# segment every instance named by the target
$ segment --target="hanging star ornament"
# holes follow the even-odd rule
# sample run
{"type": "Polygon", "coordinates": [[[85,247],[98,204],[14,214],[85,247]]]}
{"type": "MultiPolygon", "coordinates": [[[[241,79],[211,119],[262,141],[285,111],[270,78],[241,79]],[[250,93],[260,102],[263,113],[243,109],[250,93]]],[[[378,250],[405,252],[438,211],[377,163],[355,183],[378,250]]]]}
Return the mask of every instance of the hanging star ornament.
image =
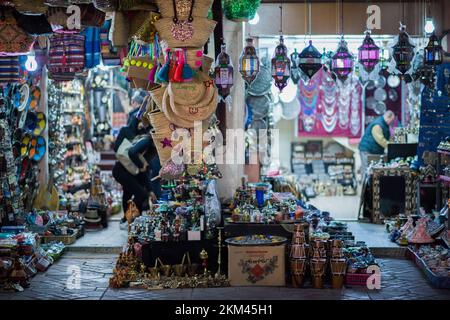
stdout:
{"type": "Polygon", "coordinates": [[[170,147],[172,148],[173,147],[172,145],[172,141],[170,139],[166,138],[164,138],[164,139],[160,141],[162,145],[163,148],[170,147]]]}

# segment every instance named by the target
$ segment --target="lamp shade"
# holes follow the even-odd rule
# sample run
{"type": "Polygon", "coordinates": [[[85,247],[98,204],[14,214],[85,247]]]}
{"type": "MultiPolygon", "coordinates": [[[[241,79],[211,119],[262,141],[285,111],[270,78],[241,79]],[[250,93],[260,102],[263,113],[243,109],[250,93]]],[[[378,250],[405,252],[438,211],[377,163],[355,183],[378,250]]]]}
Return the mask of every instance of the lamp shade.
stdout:
{"type": "Polygon", "coordinates": [[[414,56],[414,50],[415,46],[411,44],[409,36],[405,30],[405,26],[401,26],[400,31],[398,38],[398,42],[394,45],[393,50],[393,57],[396,63],[396,69],[400,71],[404,75],[411,67],[411,63],[414,56]]]}
{"type": "Polygon", "coordinates": [[[322,65],[322,55],[312,44],[311,39],[308,46],[300,53],[299,58],[299,68],[311,79],[315,73],[321,69],[322,65]]]}
{"type": "Polygon", "coordinates": [[[226,45],[221,45],[221,52],[218,56],[216,61],[215,72],[215,83],[218,90],[220,96],[225,99],[230,93],[230,90],[233,85],[233,74],[234,70],[232,65],[230,56],[226,53],[226,45]]]}
{"type": "Polygon", "coordinates": [[[443,60],[443,49],[441,44],[440,41],[434,32],[430,37],[427,45],[424,49],[424,63],[431,66],[438,65],[442,64],[443,60]]]}
{"type": "Polygon", "coordinates": [[[258,57],[256,53],[256,50],[253,45],[253,39],[249,37],[246,41],[246,46],[243,51],[239,59],[239,71],[245,81],[249,84],[251,84],[259,72],[260,68],[260,62],[258,57]]]}
{"type": "Polygon", "coordinates": [[[240,22],[248,22],[254,18],[260,5],[261,0],[223,0],[223,10],[226,18],[233,21],[240,22]]]}
{"type": "Polygon", "coordinates": [[[275,86],[281,91],[287,86],[287,82],[290,77],[291,62],[287,55],[287,47],[285,46],[283,36],[280,36],[280,43],[275,49],[274,55],[271,62],[271,69],[272,77],[275,82],[275,86]]]}
{"type": "Polygon", "coordinates": [[[353,58],[347,47],[347,43],[342,36],[338,48],[336,52],[332,58],[332,70],[337,76],[341,80],[346,80],[349,74],[352,72],[354,63],[353,58]]]}
{"type": "Polygon", "coordinates": [[[368,73],[372,72],[377,64],[379,63],[380,59],[380,48],[376,45],[374,41],[370,35],[370,31],[366,31],[366,35],[364,40],[362,44],[358,49],[358,61],[368,73]]]}

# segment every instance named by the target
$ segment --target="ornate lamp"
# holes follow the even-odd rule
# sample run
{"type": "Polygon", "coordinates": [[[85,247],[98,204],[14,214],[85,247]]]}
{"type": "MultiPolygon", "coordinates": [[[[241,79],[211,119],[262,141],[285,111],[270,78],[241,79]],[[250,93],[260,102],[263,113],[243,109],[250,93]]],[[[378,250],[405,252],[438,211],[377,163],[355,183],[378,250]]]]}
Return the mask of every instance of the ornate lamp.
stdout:
{"type": "Polygon", "coordinates": [[[299,68],[311,79],[315,73],[321,69],[322,65],[322,55],[312,44],[311,39],[308,46],[300,53],[299,58],[299,68]]]}
{"type": "Polygon", "coordinates": [[[380,48],[376,45],[374,41],[370,35],[371,33],[369,29],[365,33],[365,38],[362,44],[358,49],[358,61],[368,73],[372,72],[377,64],[379,63],[380,59],[380,48]]]}
{"type": "Polygon", "coordinates": [[[221,53],[218,55],[215,68],[215,84],[218,89],[219,94],[224,100],[230,94],[230,90],[233,85],[233,72],[234,70],[232,65],[230,56],[226,52],[226,45],[221,45],[221,53]]]}
{"type": "Polygon", "coordinates": [[[440,42],[439,38],[433,32],[429,39],[429,41],[427,45],[424,49],[424,64],[432,66],[438,65],[442,64],[443,60],[443,49],[440,42]]]}
{"type": "Polygon", "coordinates": [[[272,59],[271,64],[272,76],[275,81],[275,86],[281,91],[287,86],[287,82],[290,77],[291,62],[287,55],[287,48],[284,44],[284,40],[281,34],[279,45],[275,49],[274,55],[272,59]]]}
{"type": "Polygon", "coordinates": [[[260,5],[261,0],[223,0],[223,7],[224,13],[227,19],[238,22],[247,22],[254,18],[258,9],[260,5]]]}
{"type": "Polygon", "coordinates": [[[245,81],[249,84],[251,84],[259,72],[260,68],[260,62],[258,57],[256,53],[256,50],[253,45],[253,38],[246,38],[246,46],[243,51],[239,59],[239,71],[245,81]]]}
{"type": "Polygon", "coordinates": [[[393,57],[396,63],[396,69],[400,71],[404,75],[411,67],[411,63],[414,56],[414,50],[415,46],[411,44],[409,36],[406,32],[406,27],[403,25],[401,25],[397,43],[393,46],[393,57]]]}
{"type": "Polygon", "coordinates": [[[333,55],[332,60],[332,70],[337,76],[340,80],[345,81],[350,73],[352,72],[354,63],[353,57],[349,51],[347,46],[347,42],[345,41],[343,36],[342,36],[337,50],[335,54],[333,55]]]}

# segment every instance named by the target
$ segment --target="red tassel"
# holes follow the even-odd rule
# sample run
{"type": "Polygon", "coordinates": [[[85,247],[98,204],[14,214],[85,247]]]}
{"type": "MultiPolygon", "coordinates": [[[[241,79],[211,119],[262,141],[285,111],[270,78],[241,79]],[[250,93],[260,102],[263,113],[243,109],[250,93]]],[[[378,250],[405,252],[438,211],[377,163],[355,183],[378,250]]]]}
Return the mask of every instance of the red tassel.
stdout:
{"type": "Polygon", "coordinates": [[[180,52],[177,52],[177,63],[176,70],[174,76],[174,82],[183,82],[183,64],[180,58],[180,52]]]}

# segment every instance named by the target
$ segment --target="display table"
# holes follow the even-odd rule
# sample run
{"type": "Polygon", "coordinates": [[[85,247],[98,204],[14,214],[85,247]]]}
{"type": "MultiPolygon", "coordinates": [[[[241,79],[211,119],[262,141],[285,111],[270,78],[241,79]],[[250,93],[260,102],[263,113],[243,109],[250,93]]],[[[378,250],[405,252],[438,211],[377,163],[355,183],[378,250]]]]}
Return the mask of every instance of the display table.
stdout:
{"type": "MultiPolygon", "coordinates": [[[[225,238],[227,238],[245,235],[253,235],[260,234],[277,236],[286,237],[290,242],[294,229],[294,223],[275,223],[271,224],[257,223],[241,223],[225,222],[224,228],[224,232],[225,238]]],[[[308,237],[309,229],[305,228],[306,237],[308,237]]],[[[307,227],[308,225],[306,222],[305,224],[307,227]]]]}

